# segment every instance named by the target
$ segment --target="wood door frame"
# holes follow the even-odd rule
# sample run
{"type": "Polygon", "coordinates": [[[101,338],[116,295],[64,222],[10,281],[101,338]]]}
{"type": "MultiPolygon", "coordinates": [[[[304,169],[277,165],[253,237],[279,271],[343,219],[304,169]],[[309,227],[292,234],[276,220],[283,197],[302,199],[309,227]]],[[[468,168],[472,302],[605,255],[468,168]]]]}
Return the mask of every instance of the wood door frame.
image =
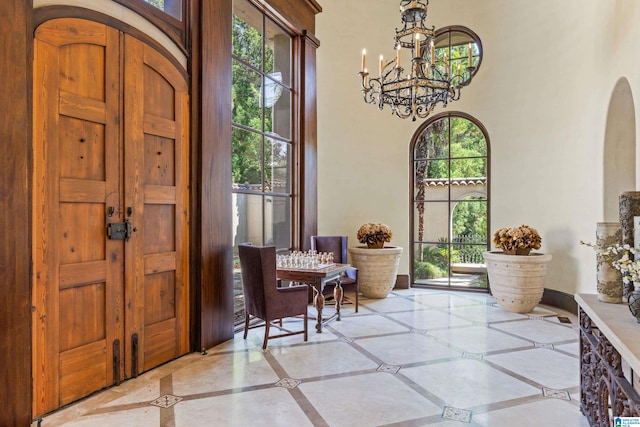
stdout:
{"type": "Polygon", "coordinates": [[[31,260],[32,246],[31,242],[32,152],[32,79],[33,71],[32,0],[5,0],[3,4],[3,16],[0,28],[0,38],[3,42],[0,52],[0,98],[3,105],[11,108],[0,108],[0,146],[4,155],[0,160],[0,207],[4,213],[0,218],[3,231],[0,235],[0,288],[2,295],[0,302],[0,323],[4,331],[3,338],[0,342],[0,390],[10,390],[0,407],[0,425],[29,425],[31,421],[32,392],[31,387],[31,260]]]}

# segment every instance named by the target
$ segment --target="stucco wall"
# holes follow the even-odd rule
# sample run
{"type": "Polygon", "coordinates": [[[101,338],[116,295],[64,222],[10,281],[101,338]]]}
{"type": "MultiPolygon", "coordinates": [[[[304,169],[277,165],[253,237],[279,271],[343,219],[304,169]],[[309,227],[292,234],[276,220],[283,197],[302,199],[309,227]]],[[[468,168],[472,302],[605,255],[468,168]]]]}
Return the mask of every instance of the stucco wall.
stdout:
{"type": "MultiPolygon", "coordinates": [[[[637,57],[640,47],[640,3],[633,0],[618,0],[614,2],[495,0],[431,0],[428,24],[438,27],[457,24],[467,26],[481,37],[484,47],[483,64],[472,84],[463,90],[461,99],[446,109],[469,113],[486,126],[491,142],[491,228],[527,224],[538,228],[543,237],[543,251],[554,255],[546,287],[568,293],[595,292],[595,260],[592,250],[578,244],[580,240],[595,240],[595,223],[603,220],[603,156],[606,127],[626,125],[607,116],[612,95],[620,77],[628,80],[636,112],[640,86],[640,69],[637,57]]],[[[317,34],[322,44],[318,52],[319,184],[319,234],[348,234],[351,245],[357,245],[354,234],[364,221],[385,221],[394,231],[393,243],[405,247],[399,273],[409,273],[409,143],[420,122],[402,120],[363,102],[358,78],[362,48],[368,48],[368,68],[374,68],[379,54],[392,55],[394,29],[400,25],[399,2],[394,0],[322,0],[323,12],[317,18],[317,34]]]]}

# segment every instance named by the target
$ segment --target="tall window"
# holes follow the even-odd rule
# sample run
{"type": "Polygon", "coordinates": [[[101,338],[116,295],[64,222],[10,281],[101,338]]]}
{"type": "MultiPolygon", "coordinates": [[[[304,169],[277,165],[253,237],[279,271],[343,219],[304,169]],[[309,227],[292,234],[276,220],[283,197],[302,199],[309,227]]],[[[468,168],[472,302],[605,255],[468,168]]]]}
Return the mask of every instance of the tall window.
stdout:
{"type": "Polygon", "coordinates": [[[448,113],[436,116],[419,129],[414,139],[412,153],[412,205],[412,239],[413,243],[411,259],[414,285],[458,287],[463,288],[487,288],[486,270],[482,255],[489,247],[489,146],[486,131],[476,120],[462,113],[448,113]]]}
{"type": "Polygon", "coordinates": [[[235,0],[233,22],[232,83],[232,143],[234,263],[234,276],[237,312],[242,309],[242,300],[237,245],[248,241],[256,245],[275,245],[279,251],[289,251],[292,246],[292,160],[293,156],[292,125],[292,37],[277,24],[246,0],[235,0]]]}

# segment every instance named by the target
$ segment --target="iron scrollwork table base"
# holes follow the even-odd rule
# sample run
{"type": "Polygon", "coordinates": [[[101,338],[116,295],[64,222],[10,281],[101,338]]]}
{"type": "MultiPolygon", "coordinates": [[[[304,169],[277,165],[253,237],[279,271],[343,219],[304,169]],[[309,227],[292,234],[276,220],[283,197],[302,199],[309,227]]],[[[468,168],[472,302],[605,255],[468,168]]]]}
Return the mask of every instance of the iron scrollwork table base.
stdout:
{"type": "MultiPolygon", "coordinates": [[[[584,300],[587,296],[581,295],[581,299],[576,298],[581,305],[579,310],[580,322],[580,364],[581,386],[581,410],[588,420],[591,427],[609,427],[614,417],[640,417],[640,397],[628,379],[624,376],[622,364],[622,356],[607,337],[600,326],[595,324],[583,308],[584,300]]],[[[628,310],[624,305],[617,305],[619,309],[628,310]]],[[[629,321],[635,323],[635,319],[629,315],[629,321]]],[[[632,336],[630,340],[637,339],[632,336]]],[[[594,304],[604,304],[598,302],[594,304]]],[[[605,304],[609,306],[614,304],[605,304]]]]}

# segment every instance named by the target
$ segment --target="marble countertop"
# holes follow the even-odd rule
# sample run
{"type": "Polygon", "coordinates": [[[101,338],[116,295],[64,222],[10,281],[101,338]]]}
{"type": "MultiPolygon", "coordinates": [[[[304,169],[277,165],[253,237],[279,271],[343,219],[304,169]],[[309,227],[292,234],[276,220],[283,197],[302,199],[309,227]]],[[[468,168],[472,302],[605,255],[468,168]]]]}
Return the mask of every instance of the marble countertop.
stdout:
{"type": "Polygon", "coordinates": [[[576,294],[575,299],[579,305],[591,319],[604,335],[606,336],[622,357],[630,366],[634,372],[640,372],[640,325],[636,320],[629,310],[627,304],[618,304],[604,303],[597,300],[597,295],[593,294],[576,294]]]}

